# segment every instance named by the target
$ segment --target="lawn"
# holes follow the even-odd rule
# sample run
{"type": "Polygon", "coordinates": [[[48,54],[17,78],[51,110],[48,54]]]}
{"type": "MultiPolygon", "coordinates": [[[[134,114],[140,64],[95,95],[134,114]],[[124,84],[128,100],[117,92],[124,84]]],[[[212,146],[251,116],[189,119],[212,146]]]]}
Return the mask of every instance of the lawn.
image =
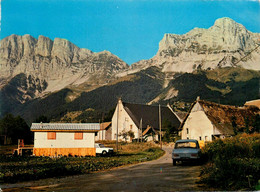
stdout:
{"type": "MultiPolygon", "coordinates": [[[[4,154],[0,155],[0,183],[14,183],[27,180],[34,180],[53,177],[60,177],[64,176],[80,174],[84,174],[97,171],[106,170],[116,167],[147,161],[153,160],[158,158],[165,153],[160,148],[155,145],[151,143],[133,143],[129,144],[123,143],[119,145],[119,151],[115,155],[106,157],[98,156],[100,157],[62,157],[58,158],[42,157],[36,157],[32,156],[26,157],[13,157],[13,156],[4,154]]],[[[109,145],[115,146],[115,144],[107,144],[109,145]]]]}

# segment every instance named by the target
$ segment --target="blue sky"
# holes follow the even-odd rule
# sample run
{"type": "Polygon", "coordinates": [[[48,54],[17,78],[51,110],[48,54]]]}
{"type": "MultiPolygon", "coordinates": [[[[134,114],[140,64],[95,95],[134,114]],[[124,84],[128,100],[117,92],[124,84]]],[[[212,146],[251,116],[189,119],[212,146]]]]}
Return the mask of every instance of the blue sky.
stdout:
{"type": "Polygon", "coordinates": [[[215,20],[222,17],[229,17],[242,24],[249,30],[253,32],[260,32],[260,2],[256,0],[246,1],[242,0],[164,0],[86,0],[1,0],[1,39],[12,34],[22,35],[29,34],[36,38],[40,35],[44,35],[54,40],[55,37],[63,38],[67,39],[81,48],[86,48],[96,52],[107,50],[116,55],[129,64],[136,62],[142,59],[148,59],[154,56],[158,49],[158,45],[165,33],[184,34],[196,27],[203,28],[208,28],[213,25],[215,20]]]}

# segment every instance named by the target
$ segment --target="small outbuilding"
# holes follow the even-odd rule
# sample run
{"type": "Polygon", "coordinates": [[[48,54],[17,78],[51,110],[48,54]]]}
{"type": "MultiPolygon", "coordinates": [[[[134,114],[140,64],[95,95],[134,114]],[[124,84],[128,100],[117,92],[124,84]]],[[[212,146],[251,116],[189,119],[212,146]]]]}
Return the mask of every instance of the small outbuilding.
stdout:
{"type": "Polygon", "coordinates": [[[95,146],[95,135],[100,129],[100,123],[32,123],[31,130],[34,134],[34,143],[33,154],[36,156],[92,156],[96,156],[95,146]]]}
{"type": "Polygon", "coordinates": [[[95,138],[96,141],[107,140],[111,140],[112,131],[111,122],[104,122],[100,124],[100,131],[98,131],[97,136],[95,138]]]}

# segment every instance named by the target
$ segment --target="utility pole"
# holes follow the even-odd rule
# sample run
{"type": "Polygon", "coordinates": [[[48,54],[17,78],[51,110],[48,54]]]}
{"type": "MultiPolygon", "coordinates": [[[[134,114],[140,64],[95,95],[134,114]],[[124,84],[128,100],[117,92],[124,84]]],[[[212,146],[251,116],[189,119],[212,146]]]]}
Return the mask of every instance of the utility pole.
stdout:
{"type": "MultiPolygon", "coordinates": [[[[141,117],[140,124],[141,134],[141,143],[142,141],[142,135],[143,137],[142,132],[142,119],[141,117]]],[[[139,143],[139,139],[138,137],[138,141],[139,143]]],[[[138,134],[139,135],[140,137],[140,134],[138,134]]]]}
{"type": "Polygon", "coordinates": [[[119,116],[119,103],[118,101],[117,108],[117,125],[116,138],[116,150],[118,153],[118,130],[119,116]]]}
{"type": "Polygon", "coordinates": [[[161,107],[159,103],[159,122],[160,136],[160,146],[162,150],[162,141],[161,138],[162,140],[161,126],[161,107]]]}

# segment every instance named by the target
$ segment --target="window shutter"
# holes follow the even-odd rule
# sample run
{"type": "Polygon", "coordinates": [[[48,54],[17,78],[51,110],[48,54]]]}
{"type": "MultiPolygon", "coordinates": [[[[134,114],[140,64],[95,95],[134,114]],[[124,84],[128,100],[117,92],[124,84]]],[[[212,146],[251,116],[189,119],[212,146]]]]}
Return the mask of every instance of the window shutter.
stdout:
{"type": "Polygon", "coordinates": [[[56,132],[47,132],[47,139],[50,140],[56,140],[56,132]]]}
{"type": "Polygon", "coordinates": [[[83,132],[76,132],[74,135],[74,139],[77,140],[82,140],[83,138],[83,132]]]}

